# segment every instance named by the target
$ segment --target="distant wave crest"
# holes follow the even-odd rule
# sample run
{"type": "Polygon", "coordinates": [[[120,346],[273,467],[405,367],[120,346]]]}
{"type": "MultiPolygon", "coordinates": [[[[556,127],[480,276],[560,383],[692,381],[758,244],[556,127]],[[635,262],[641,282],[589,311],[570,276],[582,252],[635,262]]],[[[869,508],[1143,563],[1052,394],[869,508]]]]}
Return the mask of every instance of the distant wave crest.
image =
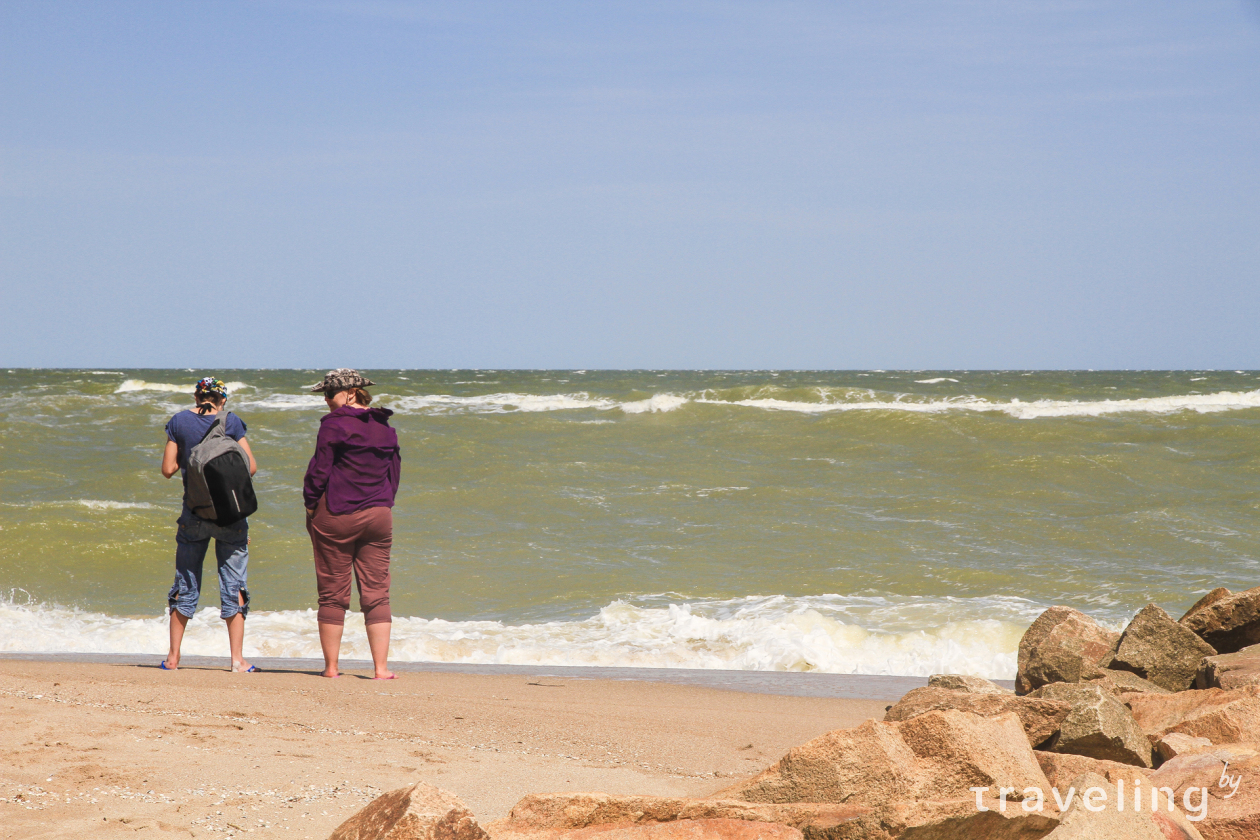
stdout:
{"type": "MultiPolygon", "coordinates": [[[[139,379],[126,379],[114,390],[115,394],[145,391],[176,393],[192,393],[194,383],[179,384],[163,383],[157,383],[139,379]]],[[[247,383],[233,381],[226,384],[229,394],[243,388],[252,388],[247,383]]]]}
{"type": "MultiPolygon", "coordinates": [[[[963,412],[1004,414],[1022,420],[1063,417],[1099,417],[1123,414],[1169,414],[1181,412],[1212,413],[1260,408],[1260,390],[1101,400],[993,400],[971,395],[932,397],[921,394],[898,394],[855,389],[810,388],[787,391],[771,388],[683,393],[660,392],[640,399],[621,399],[584,392],[544,394],[506,392],[476,395],[429,394],[403,395],[378,394],[379,404],[399,412],[442,415],[535,413],[580,411],[615,412],[630,416],[673,412],[692,405],[755,409],[764,411],[821,414],[844,412],[891,412],[934,414],[963,412]]],[[[319,395],[260,391],[242,382],[227,383],[232,392],[249,387],[249,396],[237,399],[233,407],[257,410],[322,410],[326,407],[319,395]]],[[[144,392],[188,393],[190,386],[128,379],[117,387],[115,394],[144,392]]],[[[924,384],[953,383],[949,378],[918,380],[924,384]]]]}

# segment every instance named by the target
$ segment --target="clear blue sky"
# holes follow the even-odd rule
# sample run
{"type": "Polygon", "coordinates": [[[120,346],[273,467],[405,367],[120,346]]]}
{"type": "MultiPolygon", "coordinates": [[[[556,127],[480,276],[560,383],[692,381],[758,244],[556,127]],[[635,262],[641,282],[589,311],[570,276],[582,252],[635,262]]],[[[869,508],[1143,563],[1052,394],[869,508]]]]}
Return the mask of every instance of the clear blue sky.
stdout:
{"type": "Polygon", "coordinates": [[[1260,5],[1255,2],[459,2],[6,2],[0,8],[0,364],[8,366],[874,368],[1260,368],[1260,5]]]}

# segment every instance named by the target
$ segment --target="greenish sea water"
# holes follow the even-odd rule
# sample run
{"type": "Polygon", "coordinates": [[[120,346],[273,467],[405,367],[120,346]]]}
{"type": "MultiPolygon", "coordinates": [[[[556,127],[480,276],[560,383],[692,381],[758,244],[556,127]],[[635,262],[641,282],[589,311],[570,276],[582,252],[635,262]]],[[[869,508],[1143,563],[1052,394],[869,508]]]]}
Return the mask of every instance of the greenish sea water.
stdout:
{"type": "MultiPolygon", "coordinates": [[[[370,371],[378,404],[393,409],[403,451],[403,481],[395,512],[392,596],[398,657],[447,661],[745,668],[917,674],[949,669],[1009,677],[1019,634],[1043,607],[1061,602],[1116,626],[1151,600],[1177,614],[1210,587],[1259,585],[1260,378],[1256,372],[602,371],[370,371]]],[[[301,391],[323,371],[219,370],[13,370],[0,373],[0,609],[12,631],[0,646],[9,650],[161,651],[181,485],[158,473],[165,420],[190,403],[191,383],[210,373],[233,383],[228,407],[245,420],[257,460],[260,509],[251,519],[250,582],[254,600],[247,641],[259,655],[315,655],[314,582],[299,490],[324,401],[301,391]]],[[[188,652],[218,654],[227,643],[213,611],[195,619],[188,652]]]]}

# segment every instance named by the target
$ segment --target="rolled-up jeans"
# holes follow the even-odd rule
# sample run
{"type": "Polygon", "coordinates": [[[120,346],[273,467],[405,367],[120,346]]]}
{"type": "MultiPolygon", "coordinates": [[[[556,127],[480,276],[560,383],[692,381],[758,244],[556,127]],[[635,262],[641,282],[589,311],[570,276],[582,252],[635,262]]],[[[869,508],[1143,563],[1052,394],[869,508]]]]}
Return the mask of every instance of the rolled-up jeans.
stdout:
{"type": "Polygon", "coordinates": [[[339,515],[328,512],[325,499],[321,497],[314,515],[307,520],[307,528],[312,541],[319,605],[317,619],[319,623],[341,625],[350,602],[352,568],[359,592],[360,604],[366,625],[392,622],[392,616],[389,597],[390,577],[390,552],[392,545],[392,509],[384,506],[374,507],[339,515]]]}
{"type": "Polygon", "coordinates": [[[219,526],[200,518],[185,508],[178,521],[175,580],[168,595],[169,608],[190,618],[194,615],[199,601],[204,562],[210,540],[214,538],[221,604],[220,611],[221,618],[227,619],[239,613],[243,616],[248,614],[250,597],[247,588],[248,544],[248,525],[246,519],[229,526],[219,526]]]}

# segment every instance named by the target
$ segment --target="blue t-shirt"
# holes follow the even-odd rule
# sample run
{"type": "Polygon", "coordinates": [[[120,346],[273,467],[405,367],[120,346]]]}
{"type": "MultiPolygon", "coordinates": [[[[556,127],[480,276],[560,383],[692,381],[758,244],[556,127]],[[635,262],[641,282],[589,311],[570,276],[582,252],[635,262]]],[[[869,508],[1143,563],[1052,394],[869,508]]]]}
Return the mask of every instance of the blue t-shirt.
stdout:
{"type": "MultiPolygon", "coordinates": [[[[185,485],[187,479],[186,474],[188,454],[205,436],[218,416],[214,414],[198,415],[195,410],[189,409],[176,414],[167,423],[165,429],[168,439],[178,444],[177,462],[184,475],[185,485]]],[[[246,436],[246,425],[239,417],[228,411],[226,417],[226,434],[233,439],[239,441],[246,436]]]]}

